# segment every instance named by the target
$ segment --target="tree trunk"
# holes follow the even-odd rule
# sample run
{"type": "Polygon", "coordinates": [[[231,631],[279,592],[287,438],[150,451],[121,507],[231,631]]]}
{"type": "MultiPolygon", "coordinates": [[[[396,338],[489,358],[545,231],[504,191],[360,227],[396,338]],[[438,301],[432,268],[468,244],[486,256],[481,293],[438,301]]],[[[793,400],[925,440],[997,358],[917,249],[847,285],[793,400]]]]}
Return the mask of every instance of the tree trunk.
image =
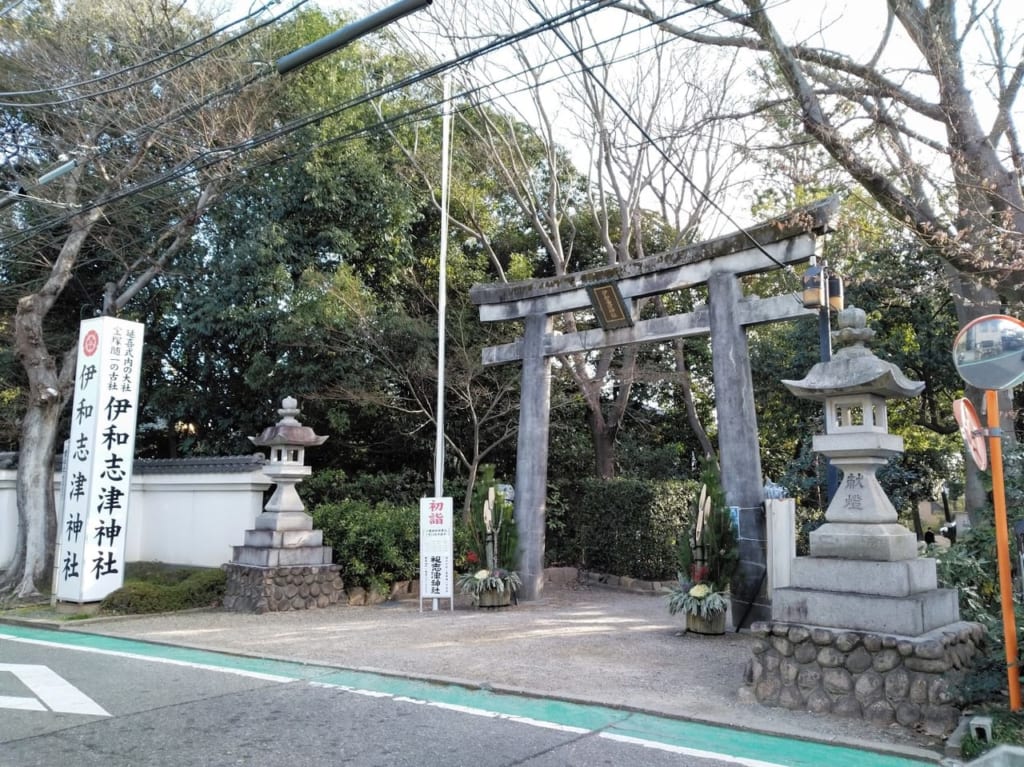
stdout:
{"type": "Polygon", "coordinates": [[[715,455],[716,450],[701,421],[693,398],[692,381],[685,361],[684,344],[683,339],[675,339],[673,345],[677,378],[681,392],[688,424],[699,442],[703,455],[708,456],[715,455]]]}
{"type": "Polygon", "coordinates": [[[54,450],[61,407],[60,400],[31,403],[22,423],[16,490],[19,525],[12,564],[0,584],[0,591],[9,592],[16,600],[32,597],[50,592],[54,545],[57,523],[53,489],[54,465],[54,450]]]}
{"type": "Polygon", "coordinates": [[[467,464],[467,482],[463,500],[463,504],[461,516],[464,523],[468,523],[471,517],[472,511],[472,503],[476,480],[479,472],[480,463],[479,458],[475,457],[472,461],[467,464]]]}
{"type": "Polygon", "coordinates": [[[601,413],[590,409],[588,413],[588,419],[591,431],[595,454],[595,468],[598,477],[602,479],[610,479],[615,477],[615,430],[609,426],[601,413]]]}
{"type": "Polygon", "coordinates": [[[12,566],[0,581],[0,595],[20,599],[40,594],[48,590],[56,523],[53,493],[53,455],[61,410],[73,392],[77,342],[57,360],[46,347],[44,320],[70,278],[80,247],[105,209],[97,207],[73,219],[70,233],[64,243],[47,280],[36,293],[22,297],[18,302],[14,324],[14,345],[17,357],[27,376],[27,404],[20,435],[18,471],[16,489],[19,527],[12,566]]]}

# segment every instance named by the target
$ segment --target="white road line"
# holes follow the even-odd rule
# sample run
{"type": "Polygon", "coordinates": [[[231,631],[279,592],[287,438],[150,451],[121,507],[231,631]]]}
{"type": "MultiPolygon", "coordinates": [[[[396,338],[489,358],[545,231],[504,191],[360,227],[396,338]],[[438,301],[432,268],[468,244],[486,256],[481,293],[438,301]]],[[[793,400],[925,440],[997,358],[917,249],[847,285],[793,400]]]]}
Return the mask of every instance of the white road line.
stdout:
{"type": "Polygon", "coordinates": [[[64,649],[152,662],[231,674],[267,681],[285,683],[297,681],[299,677],[291,677],[222,666],[198,663],[141,654],[72,645],[54,642],[17,637],[0,633],[0,640],[6,640],[28,644],[64,649]]]}
{"type": "MultiPolygon", "coordinates": [[[[506,714],[476,707],[438,701],[424,700],[396,694],[371,690],[340,684],[311,680],[306,680],[311,686],[335,688],[347,692],[369,697],[388,698],[411,703],[423,703],[432,707],[478,716],[501,719],[538,727],[579,734],[593,733],[599,737],[611,740],[693,757],[715,760],[743,767],[787,767],[779,763],[732,755],[726,753],[673,745],[653,740],[562,724],[515,715],[506,714]]],[[[36,645],[89,652],[98,654],[233,674],[268,681],[285,683],[298,681],[301,677],[291,677],[132,653],[71,645],[48,641],[22,638],[0,633],[0,639],[36,645]]],[[[0,697],[0,707],[4,707],[4,701],[23,701],[31,699],[0,697]]]]}
{"type": "Polygon", "coordinates": [[[97,716],[110,716],[110,714],[97,703],[46,666],[33,664],[12,664],[0,663],[0,673],[6,672],[14,675],[53,712],[97,716]]]}
{"type": "Polygon", "coordinates": [[[7,696],[0,696],[0,708],[21,710],[40,711],[47,711],[46,707],[36,698],[7,696]]]}
{"type": "Polygon", "coordinates": [[[611,740],[679,754],[720,761],[747,767],[787,767],[778,763],[764,761],[750,758],[731,755],[725,753],[672,745],[651,740],[605,732],[600,732],[597,736],[611,740]]]}

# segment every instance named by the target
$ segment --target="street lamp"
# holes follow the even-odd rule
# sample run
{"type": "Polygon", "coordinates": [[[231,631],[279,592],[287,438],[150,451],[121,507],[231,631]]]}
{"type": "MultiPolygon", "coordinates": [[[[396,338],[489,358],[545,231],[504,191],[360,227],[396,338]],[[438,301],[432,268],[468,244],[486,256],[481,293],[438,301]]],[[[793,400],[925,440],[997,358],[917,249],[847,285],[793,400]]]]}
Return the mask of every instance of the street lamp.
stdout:
{"type": "Polygon", "coordinates": [[[821,351],[821,360],[826,362],[831,359],[830,311],[840,312],[844,307],[844,291],[842,278],[823,265],[812,264],[802,276],[802,299],[804,308],[819,309],[819,339],[821,351]]]}
{"type": "Polygon", "coordinates": [[[813,263],[802,276],[803,304],[805,308],[820,308],[827,305],[827,279],[823,267],[813,263]]]}

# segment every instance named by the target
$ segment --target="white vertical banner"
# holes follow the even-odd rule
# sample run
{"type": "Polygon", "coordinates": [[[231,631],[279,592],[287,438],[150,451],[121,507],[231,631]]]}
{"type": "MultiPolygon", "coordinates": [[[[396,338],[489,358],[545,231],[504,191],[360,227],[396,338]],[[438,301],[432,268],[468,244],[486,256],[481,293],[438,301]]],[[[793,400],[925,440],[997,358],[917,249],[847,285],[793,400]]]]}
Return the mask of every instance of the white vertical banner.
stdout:
{"type": "Polygon", "coordinates": [[[125,541],[136,427],[144,325],[111,317],[101,317],[83,321],[80,328],[75,387],[62,502],[63,512],[58,537],[60,548],[57,565],[57,599],[78,602],[97,602],[123,585],[125,541]]]}
{"type": "Polygon", "coordinates": [[[435,497],[420,499],[420,599],[453,598],[453,499],[449,497],[440,498],[435,497]]]}

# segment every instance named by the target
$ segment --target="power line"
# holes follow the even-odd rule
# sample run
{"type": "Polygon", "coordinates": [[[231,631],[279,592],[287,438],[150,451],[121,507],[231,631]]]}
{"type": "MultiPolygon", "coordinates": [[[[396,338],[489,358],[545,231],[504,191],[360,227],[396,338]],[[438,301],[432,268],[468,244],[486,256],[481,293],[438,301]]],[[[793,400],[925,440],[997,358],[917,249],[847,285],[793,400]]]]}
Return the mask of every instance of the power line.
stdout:
{"type": "Polygon", "coordinates": [[[6,16],[8,14],[12,12],[26,0],[15,0],[10,4],[0,10],[0,17],[6,16]]]}
{"type": "MultiPolygon", "coordinates": [[[[389,124],[398,125],[418,120],[422,114],[431,110],[437,106],[437,102],[424,104],[414,109],[373,124],[365,126],[345,134],[328,139],[306,147],[299,151],[279,156],[270,160],[250,165],[235,173],[250,173],[262,167],[287,161],[309,153],[321,147],[358,138],[362,136],[370,135],[389,124]]],[[[421,73],[419,75],[397,83],[345,103],[329,110],[333,114],[340,114],[368,100],[389,94],[408,86],[409,82],[415,83],[429,76],[429,73],[421,73]]],[[[146,187],[127,190],[116,199],[121,199],[147,191],[178,178],[184,178],[190,173],[189,168],[182,166],[176,174],[156,178],[146,187]]],[[[243,142],[234,146],[238,147],[237,151],[226,150],[230,156],[213,159],[202,167],[208,167],[221,161],[228,160],[241,155],[254,146],[245,146],[251,142],[243,142]]],[[[144,200],[140,196],[138,205],[156,203],[163,197],[180,194],[181,186],[174,189],[170,189],[156,198],[148,197],[144,200]]],[[[287,130],[276,135],[265,137],[258,145],[276,139],[293,131],[287,130]]],[[[493,82],[464,91],[464,95],[498,84],[493,82]]],[[[320,114],[312,117],[316,119],[303,121],[306,125],[321,119],[326,119],[327,115],[320,114]]],[[[38,229],[50,228],[61,223],[58,221],[47,226],[39,227],[38,229]]],[[[199,188],[200,184],[193,182],[188,185],[199,188]]],[[[64,216],[60,219],[66,222],[71,216],[64,216]]],[[[99,204],[107,204],[112,200],[104,200],[99,204]]],[[[549,28],[551,24],[545,24],[541,28],[549,28]]],[[[522,72],[534,71],[530,67],[522,72]]],[[[23,236],[22,241],[27,240],[29,236],[23,236]]],[[[122,244],[122,247],[130,247],[130,244],[122,244]]],[[[580,50],[587,50],[592,46],[589,46],[580,50]]],[[[29,233],[21,232],[22,236],[29,233]]],[[[297,130],[298,126],[292,129],[297,130]]],[[[197,168],[192,168],[193,172],[197,168]]]]}
{"type": "MultiPolygon", "coordinates": [[[[0,106],[15,108],[30,108],[62,106],[131,89],[158,79],[202,59],[216,51],[224,48],[272,24],[306,4],[310,0],[301,0],[295,5],[278,15],[258,24],[248,27],[244,32],[221,41],[216,45],[171,66],[131,82],[111,88],[54,101],[30,101],[22,102],[0,101],[0,106]]],[[[0,98],[16,96],[38,95],[64,91],[93,84],[101,83],[123,74],[129,73],[188,50],[243,22],[260,15],[277,0],[273,1],[246,16],[183,45],[152,58],[92,79],[35,90],[0,92],[0,98]]]]}
{"type": "MultiPolygon", "coordinates": [[[[791,269],[776,259],[744,228],[739,225],[710,195],[693,182],[682,166],[671,158],[651,136],[643,125],[621,102],[601,79],[597,76],[575,48],[565,37],[559,28],[552,31],[570,51],[579,64],[582,72],[598,86],[609,100],[630,122],[648,144],[654,148],[671,167],[709,204],[714,208],[748,240],[754,247],[785,272],[791,269]]],[[[687,12],[699,10],[716,5],[718,0],[706,0],[691,7],[687,12]]],[[[543,16],[533,0],[526,0],[538,15],[543,16]]]]}
{"type": "MultiPolygon", "coordinates": [[[[324,110],[298,118],[274,130],[232,145],[206,151],[147,181],[102,197],[75,210],[17,233],[17,242],[8,241],[8,246],[16,246],[18,241],[24,242],[34,234],[68,222],[73,216],[100,205],[107,205],[199,172],[220,163],[234,159],[251,150],[272,142],[303,128],[390,94],[411,87],[440,73],[550,29],[556,30],[559,25],[580,19],[610,4],[613,0],[593,0],[524,30],[501,37],[485,45],[437,65],[324,110]]],[[[387,120],[359,128],[341,136],[336,136],[270,162],[297,157],[328,145],[358,138],[390,125],[399,125],[416,120],[424,113],[432,111],[440,102],[428,102],[387,120]]],[[[238,92],[264,76],[259,74],[229,86],[204,100],[179,109],[176,120],[231,92],[238,92]]],[[[458,97],[464,97],[502,82],[501,80],[463,91],[458,97]]],[[[140,135],[154,126],[155,121],[136,129],[130,135],[140,135]]],[[[578,55],[571,45],[569,53],[555,61],[578,55]]],[[[688,8],[667,18],[684,15],[696,8],[688,8]]],[[[528,68],[507,77],[512,78],[535,69],[528,68]]],[[[692,183],[683,171],[677,168],[686,181],[692,183]]],[[[596,43],[581,50],[587,50],[601,44],[596,43]]],[[[644,25],[653,26],[663,20],[644,25]]],[[[666,158],[674,168],[678,165],[666,158]]],[[[251,167],[260,167],[267,163],[261,163],[251,167]]],[[[568,74],[546,81],[551,82],[568,74]]]]}
{"type": "MultiPolygon", "coordinates": [[[[296,131],[369,101],[409,87],[518,41],[532,36],[544,30],[585,16],[609,4],[615,0],[591,0],[581,5],[524,30],[500,37],[489,43],[455,58],[438,64],[384,87],[379,88],[339,105],[294,120],[274,130],[229,146],[203,152],[168,171],[139,184],[105,195],[80,207],[73,213],[57,218],[54,225],[70,220],[74,216],[99,206],[109,204],[192,173],[198,172],[215,164],[230,159],[244,152],[257,148],[296,131]]],[[[228,91],[238,90],[266,75],[262,73],[251,76],[247,81],[235,84],[204,100],[206,104],[228,91]]],[[[199,109],[201,105],[194,104],[186,108],[179,109],[179,115],[199,109]]],[[[149,126],[130,131],[129,138],[143,134],[149,126]]],[[[87,155],[78,164],[90,161],[87,155]]],[[[103,151],[95,151],[91,156],[99,156],[103,151]]]]}

